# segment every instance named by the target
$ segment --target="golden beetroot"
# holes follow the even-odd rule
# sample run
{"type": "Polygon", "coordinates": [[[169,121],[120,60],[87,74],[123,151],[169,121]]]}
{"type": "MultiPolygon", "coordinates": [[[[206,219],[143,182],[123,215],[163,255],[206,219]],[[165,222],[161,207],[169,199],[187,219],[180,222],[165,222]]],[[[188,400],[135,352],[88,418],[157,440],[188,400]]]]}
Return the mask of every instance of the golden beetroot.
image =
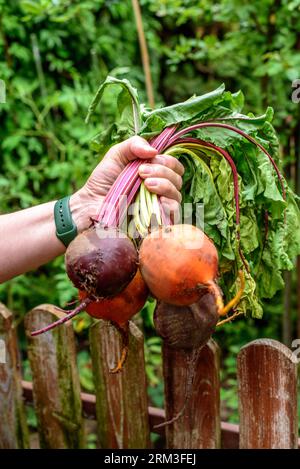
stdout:
{"type": "Polygon", "coordinates": [[[180,306],[185,305],[190,305],[197,302],[201,296],[204,286],[210,286],[214,291],[218,287],[214,284],[218,271],[218,256],[216,248],[210,239],[198,228],[192,225],[175,225],[160,228],[150,233],[143,241],[140,250],[139,256],[141,273],[152,294],[161,301],[171,304],[180,306]]]}

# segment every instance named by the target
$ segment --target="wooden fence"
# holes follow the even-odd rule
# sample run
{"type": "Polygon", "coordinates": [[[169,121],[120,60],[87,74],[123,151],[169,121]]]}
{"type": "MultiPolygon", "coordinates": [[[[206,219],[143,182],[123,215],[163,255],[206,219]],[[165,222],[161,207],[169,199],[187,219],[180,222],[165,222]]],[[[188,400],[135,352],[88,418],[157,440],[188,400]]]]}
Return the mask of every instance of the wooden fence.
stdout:
{"type": "Polygon", "coordinates": [[[96,419],[99,448],[150,448],[150,431],[161,433],[166,448],[298,448],[297,379],[297,365],[290,350],[282,344],[274,340],[266,339],[255,340],[242,348],[238,356],[238,393],[240,422],[239,426],[220,421],[220,353],[218,345],[212,340],[199,352],[191,399],[184,415],[172,425],[157,430],[153,427],[176,414],[183,404],[187,377],[187,364],[189,360],[189,352],[179,351],[163,346],[163,362],[166,410],[148,407],[144,355],[143,335],[133,322],[130,326],[130,342],[128,359],[122,373],[115,375],[108,373],[120,354],[120,339],[114,328],[108,322],[96,321],[90,329],[90,346],[96,395],[80,393],[74,333],[70,322],[57,329],[35,338],[30,338],[30,331],[41,327],[55,320],[61,314],[52,305],[41,305],[26,314],[25,323],[32,382],[22,381],[19,352],[11,313],[5,306],[0,304],[0,342],[5,345],[5,363],[0,363],[0,448],[30,448],[30,439],[25,417],[25,405],[29,403],[35,408],[38,424],[39,446],[43,448],[81,448],[85,446],[85,436],[84,423],[86,418],[96,419]]]}

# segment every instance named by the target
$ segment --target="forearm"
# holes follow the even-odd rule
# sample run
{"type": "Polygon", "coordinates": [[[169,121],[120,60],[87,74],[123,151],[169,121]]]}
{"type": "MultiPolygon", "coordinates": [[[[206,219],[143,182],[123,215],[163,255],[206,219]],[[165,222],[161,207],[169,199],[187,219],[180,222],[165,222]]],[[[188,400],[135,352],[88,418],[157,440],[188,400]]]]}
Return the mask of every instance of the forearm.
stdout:
{"type": "MultiPolygon", "coordinates": [[[[126,165],[135,159],[144,159],[146,163],[150,158],[152,165],[146,164],[140,167],[140,176],[145,182],[145,186],[152,192],[162,197],[161,201],[169,204],[169,207],[174,207],[174,202],[179,203],[181,198],[180,189],[182,183],[181,178],[185,169],[177,159],[169,155],[157,155],[158,151],[150,146],[148,142],[140,137],[136,136],[112,147],[103,159],[97,166],[84,186],[70,198],[71,214],[79,232],[89,227],[92,219],[96,219],[104,198],[126,165]]],[[[54,209],[55,201],[10,214],[0,215],[0,283],[26,272],[33,270],[46,263],[65,252],[65,248],[62,242],[57,239],[54,218],[54,209]]]]}
{"type": "MultiPolygon", "coordinates": [[[[61,241],[57,238],[55,233],[54,210],[55,201],[27,209],[10,214],[0,215],[0,284],[20,274],[33,270],[46,263],[65,252],[65,247],[61,241]]],[[[76,194],[70,199],[70,206],[73,219],[77,226],[79,232],[84,230],[89,226],[91,213],[88,207],[85,211],[84,201],[76,194]]]]}

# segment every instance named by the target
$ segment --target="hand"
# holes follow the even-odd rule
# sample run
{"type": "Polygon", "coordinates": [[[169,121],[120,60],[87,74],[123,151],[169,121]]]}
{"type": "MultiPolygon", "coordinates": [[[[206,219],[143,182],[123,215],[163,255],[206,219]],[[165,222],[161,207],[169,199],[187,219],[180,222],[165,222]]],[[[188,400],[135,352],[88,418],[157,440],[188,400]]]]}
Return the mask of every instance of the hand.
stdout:
{"type": "Polygon", "coordinates": [[[151,161],[140,166],[139,171],[140,177],[144,179],[146,186],[148,190],[161,196],[161,201],[164,207],[174,213],[178,211],[181,200],[180,190],[182,185],[182,176],[184,172],[184,167],[177,159],[168,155],[158,155],[157,150],[152,147],[145,139],[136,136],[112,147],[105,156],[92,173],[85,185],[76,193],[71,198],[70,204],[73,217],[80,232],[90,225],[90,218],[96,217],[103,199],[118,176],[129,162],[138,158],[151,161]]]}

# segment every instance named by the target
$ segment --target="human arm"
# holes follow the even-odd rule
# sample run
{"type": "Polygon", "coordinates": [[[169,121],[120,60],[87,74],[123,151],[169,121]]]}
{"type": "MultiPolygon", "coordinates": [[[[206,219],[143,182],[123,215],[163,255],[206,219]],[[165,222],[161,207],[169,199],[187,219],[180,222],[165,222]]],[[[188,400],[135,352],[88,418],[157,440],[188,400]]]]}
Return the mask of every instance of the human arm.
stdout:
{"type": "MultiPolygon", "coordinates": [[[[146,141],[139,137],[134,137],[111,148],[102,160],[97,166],[84,186],[70,197],[70,207],[73,219],[80,233],[90,225],[91,221],[97,214],[104,198],[112,184],[128,162],[136,158],[151,159],[151,165],[147,163],[148,173],[143,172],[143,166],[140,167],[140,176],[145,179],[145,185],[149,190],[162,196],[162,201],[174,211],[181,199],[179,190],[181,186],[181,176],[183,172],[183,167],[176,159],[166,155],[157,155],[157,151],[150,146],[146,141]]],[[[55,200],[47,203],[13,213],[0,215],[0,284],[18,275],[37,268],[65,252],[65,247],[55,234],[54,210],[55,200]]]]}

